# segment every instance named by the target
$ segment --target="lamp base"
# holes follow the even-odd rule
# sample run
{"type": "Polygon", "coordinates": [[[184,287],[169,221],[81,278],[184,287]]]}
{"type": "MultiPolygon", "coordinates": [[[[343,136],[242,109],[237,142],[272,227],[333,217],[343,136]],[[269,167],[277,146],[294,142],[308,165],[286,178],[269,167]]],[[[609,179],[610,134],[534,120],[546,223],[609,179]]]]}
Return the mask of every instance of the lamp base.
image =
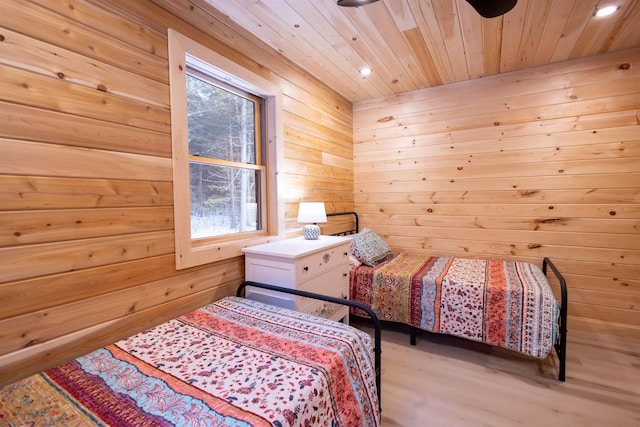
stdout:
{"type": "Polygon", "coordinates": [[[320,233],[320,227],[315,224],[308,224],[303,227],[303,235],[305,239],[310,240],[315,240],[319,239],[320,233]]]}

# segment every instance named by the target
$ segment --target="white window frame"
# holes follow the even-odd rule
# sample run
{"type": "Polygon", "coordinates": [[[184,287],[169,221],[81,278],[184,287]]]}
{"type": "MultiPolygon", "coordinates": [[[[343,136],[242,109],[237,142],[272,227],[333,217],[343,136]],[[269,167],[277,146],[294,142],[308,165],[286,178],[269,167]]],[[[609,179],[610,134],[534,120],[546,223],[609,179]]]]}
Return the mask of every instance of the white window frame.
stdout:
{"type": "Polygon", "coordinates": [[[282,175],[280,169],[284,163],[283,151],[282,110],[282,92],[278,86],[221,55],[169,28],[168,33],[169,59],[169,74],[171,105],[171,122],[173,171],[174,216],[176,269],[182,269],[235,257],[242,255],[243,248],[284,238],[284,199],[282,195],[282,175]],[[196,65],[198,69],[204,70],[213,77],[252,93],[264,99],[267,113],[265,118],[266,164],[265,185],[266,193],[264,211],[267,217],[263,219],[263,230],[224,239],[191,239],[191,221],[186,80],[187,63],[196,65]]]}

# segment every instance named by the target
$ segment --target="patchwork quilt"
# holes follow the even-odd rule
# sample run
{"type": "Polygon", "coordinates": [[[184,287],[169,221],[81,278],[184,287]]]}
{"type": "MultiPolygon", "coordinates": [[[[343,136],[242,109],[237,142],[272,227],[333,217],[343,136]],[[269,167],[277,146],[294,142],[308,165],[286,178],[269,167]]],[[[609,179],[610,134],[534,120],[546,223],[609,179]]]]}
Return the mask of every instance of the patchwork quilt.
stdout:
{"type": "Polygon", "coordinates": [[[0,389],[0,426],[88,425],[117,426],[379,426],[379,418],[371,336],[344,324],[244,299],[229,297],[119,342],[0,389]]]}
{"type": "Polygon", "coordinates": [[[373,267],[362,264],[351,269],[350,276],[350,298],[369,306],[380,319],[408,324],[427,331],[443,333],[510,349],[537,358],[546,358],[557,339],[559,308],[546,277],[536,265],[521,262],[440,257],[428,257],[421,255],[400,253],[373,267]]]}

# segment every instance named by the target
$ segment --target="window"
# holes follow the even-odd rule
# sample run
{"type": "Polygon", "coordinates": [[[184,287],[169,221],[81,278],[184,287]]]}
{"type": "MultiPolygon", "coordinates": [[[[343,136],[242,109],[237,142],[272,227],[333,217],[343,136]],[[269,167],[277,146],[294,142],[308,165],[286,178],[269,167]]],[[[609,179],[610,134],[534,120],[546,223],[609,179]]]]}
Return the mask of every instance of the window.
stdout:
{"type": "Polygon", "coordinates": [[[279,89],[259,76],[174,31],[169,30],[169,56],[174,180],[174,205],[176,252],[176,268],[180,269],[241,255],[241,248],[284,237],[283,203],[278,195],[278,165],[282,164],[281,129],[281,97],[279,89]]]}
{"type": "Polygon", "coordinates": [[[261,212],[257,209],[262,193],[260,187],[265,168],[261,163],[263,142],[261,138],[260,126],[263,112],[261,98],[218,81],[210,76],[188,67],[186,76],[190,187],[191,239],[225,236],[262,229],[261,212]]]}

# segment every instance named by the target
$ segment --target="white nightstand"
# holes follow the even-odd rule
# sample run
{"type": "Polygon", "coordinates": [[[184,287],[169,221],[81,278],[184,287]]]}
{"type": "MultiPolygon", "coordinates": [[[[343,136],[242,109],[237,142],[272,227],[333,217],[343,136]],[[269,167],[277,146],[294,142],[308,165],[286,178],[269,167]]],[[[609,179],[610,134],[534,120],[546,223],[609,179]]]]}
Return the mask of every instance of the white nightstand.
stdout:
{"type": "MultiPolygon", "coordinates": [[[[347,299],[349,294],[349,244],[351,237],[321,236],[316,240],[306,240],[302,237],[282,240],[243,249],[245,256],[245,280],[259,282],[347,299]]],[[[252,299],[287,308],[314,314],[348,323],[349,307],[317,300],[255,288],[246,287],[246,297],[252,299]]]]}

